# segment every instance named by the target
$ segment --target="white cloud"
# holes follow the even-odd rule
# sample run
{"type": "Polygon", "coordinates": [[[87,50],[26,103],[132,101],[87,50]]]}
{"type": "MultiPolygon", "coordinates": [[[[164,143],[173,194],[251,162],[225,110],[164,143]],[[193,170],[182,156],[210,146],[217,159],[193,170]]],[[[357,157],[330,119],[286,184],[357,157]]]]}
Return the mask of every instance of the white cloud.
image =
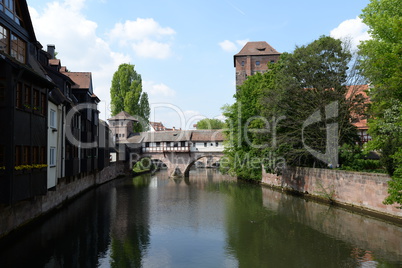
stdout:
{"type": "Polygon", "coordinates": [[[218,43],[221,48],[226,52],[233,53],[238,52],[249,40],[250,39],[245,39],[243,40],[237,40],[234,42],[227,40],[221,41],[223,42],[218,43]]]}
{"type": "Polygon", "coordinates": [[[172,46],[171,41],[174,34],[175,36],[175,31],[169,27],[161,27],[158,22],[151,18],[138,18],[134,21],[127,20],[125,23],[116,23],[113,29],[108,34],[111,42],[117,42],[122,46],[126,46],[130,44],[132,48],[138,56],[149,58],[166,59],[172,55],[171,46],[172,46]]]}
{"type": "Polygon", "coordinates": [[[356,17],[355,19],[351,19],[341,22],[338,27],[334,29],[330,32],[330,36],[335,38],[342,39],[350,40],[352,48],[352,49],[356,49],[360,42],[366,40],[370,39],[370,36],[368,32],[368,26],[364,24],[360,18],[356,17]]]}
{"type": "Polygon", "coordinates": [[[45,50],[47,44],[54,44],[58,53],[58,57],[63,65],[73,72],[91,72],[93,81],[94,92],[101,100],[99,107],[102,119],[107,119],[110,114],[109,103],[110,105],[110,85],[113,74],[121,63],[130,62],[130,56],[120,53],[112,51],[108,43],[97,35],[97,23],[87,19],[82,13],[85,1],[83,0],[67,0],[65,1],[55,1],[47,4],[41,13],[30,7],[30,12],[37,39],[41,42],[45,50]],[[60,19],[60,14],[63,14],[63,19],[60,19]]]}
{"type": "Polygon", "coordinates": [[[140,41],[133,44],[132,43],[132,48],[135,52],[137,56],[147,58],[165,59],[170,57],[172,55],[171,46],[171,44],[158,42],[147,39],[140,41]]]}
{"type": "Polygon", "coordinates": [[[248,41],[249,43],[249,39],[246,39],[242,40],[236,40],[236,43],[241,47],[243,47],[248,41]]]}
{"type": "Polygon", "coordinates": [[[224,41],[219,43],[219,45],[224,51],[229,52],[235,52],[237,51],[237,47],[236,44],[228,40],[226,40],[224,41]]]}
{"type": "Polygon", "coordinates": [[[176,92],[170,88],[166,85],[162,83],[156,84],[155,82],[151,81],[143,81],[143,90],[149,94],[150,96],[150,98],[159,97],[171,97],[175,96],[176,92]]]}

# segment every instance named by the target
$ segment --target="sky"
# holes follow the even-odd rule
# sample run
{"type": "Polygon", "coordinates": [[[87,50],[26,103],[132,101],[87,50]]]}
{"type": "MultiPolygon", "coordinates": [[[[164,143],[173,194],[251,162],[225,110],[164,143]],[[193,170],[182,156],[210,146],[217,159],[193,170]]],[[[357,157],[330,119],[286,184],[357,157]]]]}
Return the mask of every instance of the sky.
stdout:
{"type": "Polygon", "coordinates": [[[27,0],[37,40],[46,48],[49,43],[56,46],[57,57],[71,72],[92,72],[94,92],[101,100],[99,107],[101,120],[110,119],[110,85],[114,73],[123,62],[135,65],[135,70],[142,76],[143,90],[148,93],[151,110],[151,121],[161,122],[167,127],[191,129],[196,122],[204,118],[214,118],[223,119],[221,106],[234,103],[235,83],[235,74],[233,55],[239,52],[247,41],[266,41],[279,52],[292,52],[296,46],[306,45],[323,35],[329,35],[338,38],[349,38],[356,47],[360,40],[368,40],[367,26],[362,23],[358,16],[370,0],[340,0],[334,1],[312,0],[284,0],[280,1],[262,0],[247,1],[233,0],[155,0],[151,1],[95,0],[27,0]]]}

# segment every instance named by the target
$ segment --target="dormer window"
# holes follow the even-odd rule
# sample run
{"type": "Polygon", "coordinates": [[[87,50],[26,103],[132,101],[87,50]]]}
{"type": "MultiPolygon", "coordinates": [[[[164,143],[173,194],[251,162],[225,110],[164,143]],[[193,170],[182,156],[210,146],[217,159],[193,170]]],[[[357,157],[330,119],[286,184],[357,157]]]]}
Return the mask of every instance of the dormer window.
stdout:
{"type": "Polygon", "coordinates": [[[257,50],[263,52],[261,51],[265,51],[266,48],[257,48],[257,50]]]}
{"type": "Polygon", "coordinates": [[[2,51],[10,55],[22,63],[26,63],[26,42],[24,41],[16,35],[12,33],[10,33],[9,29],[8,29],[2,25],[0,25],[0,51],[2,51]]]}
{"type": "Polygon", "coordinates": [[[21,18],[22,18],[20,9],[19,5],[19,1],[9,0],[0,0],[0,11],[4,12],[7,16],[8,16],[19,25],[22,26],[23,26],[23,22],[21,18]]]}

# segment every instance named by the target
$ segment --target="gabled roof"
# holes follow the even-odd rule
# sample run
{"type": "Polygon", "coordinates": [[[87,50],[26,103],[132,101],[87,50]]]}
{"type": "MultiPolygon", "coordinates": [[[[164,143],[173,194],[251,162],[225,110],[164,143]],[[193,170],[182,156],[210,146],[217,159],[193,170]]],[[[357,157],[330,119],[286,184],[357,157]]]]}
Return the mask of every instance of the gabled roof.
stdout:
{"type": "Polygon", "coordinates": [[[54,66],[59,66],[59,67],[61,66],[61,62],[60,59],[49,59],[49,65],[54,66]]]}
{"type": "Polygon", "coordinates": [[[163,124],[162,122],[149,122],[152,128],[156,131],[163,131],[174,130],[170,128],[166,128],[163,124]]]}
{"type": "Polygon", "coordinates": [[[277,51],[265,41],[260,41],[256,42],[247,42],[245,46],[242,48],[240,52],[234,55],[235,57],[238,56],[244,56],[263,55],[278,55],[282,54],[277,51]]]}
{"type": "Polygon", "coordinates": [[[74,81],[75,85],[74,84],[73,88],[78,89],[90,89],[91,87],[91,82],[92,78],[91,76],[91,72],[62,72],[65,70],[61,69],[60,71],[74,81]]]}
{"type": "Polygon", "coordinates": [[[108,119],[108,121],[126,120],[134,121],[138,122],[139,121],[128,113],[124,111],[121,111],[121,112],[114,116],[108,119]]]}

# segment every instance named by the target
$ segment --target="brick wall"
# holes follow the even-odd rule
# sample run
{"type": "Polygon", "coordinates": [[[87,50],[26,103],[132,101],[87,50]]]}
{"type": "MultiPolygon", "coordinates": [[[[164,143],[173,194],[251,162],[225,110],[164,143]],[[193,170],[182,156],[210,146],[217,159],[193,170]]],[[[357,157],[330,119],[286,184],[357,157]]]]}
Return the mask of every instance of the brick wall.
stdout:
{"type": "Polygon", "coordinates": [[[297,167],[285,169],[281,176],[267,173],[263,173],[262,183],[272,186],[296,191],[302,193],[306,193],[327,199],[329,197],[334,201],[339,203],[382,214],[402,219],[402,210],[398,209],[396,205],[385,205],[381,202],[388,196],[388,186],[387,181],[391,178],[384,174],[379,174],[358,172],[354,172],[326,169],[302,168],[297,167]]]}
{"type": "Polygon", "coordinates": [[[127,174],[126,165],[122,162],[114,162],[99,172],[88,174],[84,176],[66,179],[62,179],[56,186],[54,190],[48,191],[46,195],[42,196],[38,196],[29,200],[23,201],[11,206],[6,206],[0,207],[0,238],[8,233],[53,210],[60,206],[66,201],[70,200],[78,195],[91,188],[114,179],[119,176],[127,174]]]}

